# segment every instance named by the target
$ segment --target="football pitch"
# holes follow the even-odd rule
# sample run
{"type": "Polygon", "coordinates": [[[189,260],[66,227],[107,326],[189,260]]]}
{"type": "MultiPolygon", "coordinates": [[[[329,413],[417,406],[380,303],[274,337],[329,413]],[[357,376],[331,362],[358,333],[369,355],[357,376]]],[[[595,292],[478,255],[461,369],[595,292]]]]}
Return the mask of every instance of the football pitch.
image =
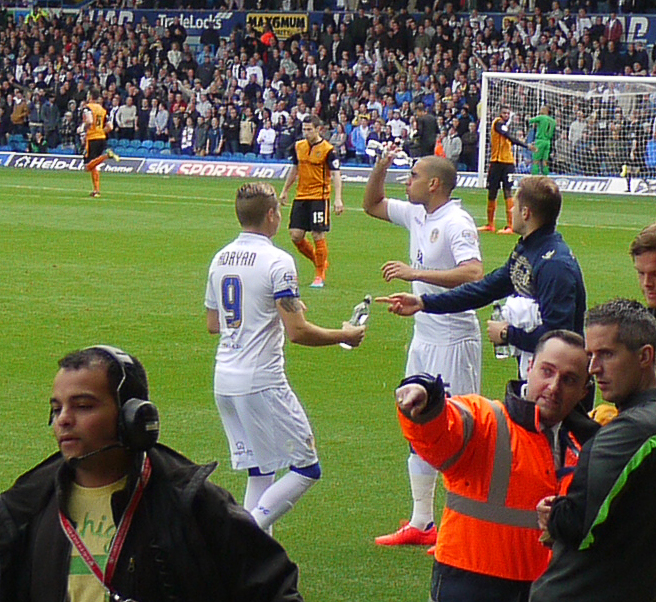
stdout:
{"type": "MultiPolygon", "coordinates": [[[[1,352],[0,491],[9,487],[16,477],[57,449],[47,423],[52,381],[58,359],[68,351],[98,343],[117,345],[140,358],[148,371],[152,398],[161,413],[161,440],[198,462],[220,462],[212,478],[242,500],[246,475],[231,471],[228,452],[212,394],[213,361],[217,339],[206,332],[203,302],[208,265],[215,252],[239,233],[233,199],[241,180],[174,177],[102,175],[102,198],[89,199],[90,179],[87,173],[53,173],[0,168],[0,204],[2,275],[0,280],[1,352]]],[[[388,314],[385,307],[374,305],[364,345],[354,350],[286,345],[288,379],[307,410],[316,435],[324,477],[275,528],[275,534],[301,569],[300,591],[309,602],[348,600],[355,602],[423,601],[428,597],[431,561],[423,548],[379,548],[373,537],[397,529],[399,519],[409,518],[411,503],[406,472],[407,446],[399,433],[392,394],[402,375],[413,321],[388,314]]],[[[384,282],[379,268],[387,259],[408,260],[408,237],[406,231],[366,216],[360,209],[364,185],[344,185],[345,214],[333,218],[329,237],[330,265],[325,289],[309,289],[314,268],[294,250],[286,231],[289,207],[283,209],[283,228],[274,241],[297,258],[302,301],[308,306],[307,318],[323,326],[337,327],[366,293],[378,296],[410,288],[402,281],[384,282]]],[[[627,250],[637,231],[656,219],[656,201],[653,197],[565,196],[559,228],[582,264],[590,306],[616,296],[642,298],[627,250]]],[[[505,382],[517,373],[512,360],[495,361],[489,341],[484,344],[483,395],[502,398],[505,382]]],[[[486,272],[504,263],[517,237],[483,234],[480,240],[486,272]]],[[[485,191],[461,190],[456,192],[479,225],[485,221],[485,191]]],[[[402,187],[388,188],[388,195],[403,198],[402,187]]],[[[479,310],[483,333],[490,309],[479,310]]],[[[497,226],[503,225],[503,207],[497,211],[497,226]]],[[[279,192],[283,182],[273,182],[279,192]]]]}

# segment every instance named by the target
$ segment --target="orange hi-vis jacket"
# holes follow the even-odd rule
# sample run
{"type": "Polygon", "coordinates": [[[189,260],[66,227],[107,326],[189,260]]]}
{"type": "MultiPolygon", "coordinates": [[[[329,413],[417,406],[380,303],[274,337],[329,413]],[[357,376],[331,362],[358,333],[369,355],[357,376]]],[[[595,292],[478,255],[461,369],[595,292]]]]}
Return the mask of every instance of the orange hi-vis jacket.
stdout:
{"type": "Polygon", "coordinates": [[[517,581],[533,581],[543,573],[549,561],[549,550],[539,542],[541,532],[538,528],[536,506],[543,497],[562,493],[566,479],[558,478],[573,472],[581,446],[563,424],[559,438],[564,469],[557,471],[547,436],[540,431],[538,407],[518,396],[519,384],[510,382],[505,404],[476,395],[458,396],[446,399],[444,408],[436,418],[424,425],[416,424],[399,412],[399,419],[405,436],[419,455],[443,474],[446,491],[446,502],[438,534],[435,557],[438,562],[467,571],[517,581]]]}
{"type": "Polygon", "coordinates": [[[322,139],[321,141],[311,146],[307,140],[296,141],[295,149],[298,171],[298,185],[295,200],[330,200],[331,184],[331,173],[329,161],[329,155],[334,148],[330,143],[322,139]]]}
{"type": "Polygon", "coordinates": [[[507,129],[507,126],[499,116],[492,123],[490,137],[491,135],[491,162],[497,162],[501,163],[514,164],[514,157],[512,153],[512,144],[511,139],[501,134],[497,130],[497,124],[500,129],[507,129]]]}

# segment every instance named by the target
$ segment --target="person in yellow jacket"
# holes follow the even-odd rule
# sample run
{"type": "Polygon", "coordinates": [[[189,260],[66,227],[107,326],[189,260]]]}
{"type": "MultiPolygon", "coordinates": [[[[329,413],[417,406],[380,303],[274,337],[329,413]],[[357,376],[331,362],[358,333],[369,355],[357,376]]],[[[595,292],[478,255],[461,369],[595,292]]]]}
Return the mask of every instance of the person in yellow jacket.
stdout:
{"type": "Polygon", "coordinates": [[[92,88],[88,94],[88,101],[83,110],[83,116],[86,134],[84,161],[86,170],[91,174],[93,189],[89,196],[100,197],[100,175],[98,167],[108,158],[118,161],[121,159],[110,149],[106,149],[107,134],[112,128],[111,123],[107,122],[107,112],[100,102],[101,96],[98,89],[92,88]]]}
{"type": "Polygon", "coordinates": [[[424,374],[405,378],[396,392],[398,415],[404,435],[421,457],[443,473],[446,499],[435,550],[430,599],[436,602],[491,602],[500,600],[526,602],[532,582],[547,568],[550,551],[538,541],[541,534],[537,521],[536,506],[543,497],[563,491],[575,466],[581,445],[595,434],[599,426],[583,413],[573,410],[593,391],[588,374],[588,361],[583,337],[565,329],[545,333],[538,344],[526,382],[510,381],[504,403],[473,394],[447,398],[441,379],[424,374]]]}
{"type": "Polygon", "coordinates": [[[496,233],[500,234],[513,234],[512,223],[512,209],[513,205],[512,186],[509,177],[514,171],[514,157],[512,153],[512,144],[535,151],[534,145],[529,145],[510,134],[508,123],[511,116],[510,106],[503,105],[500,109],[499,115],[492,123],[490,135],[491,141],[491,154],[487,180],[488,195],[487,210],[487,223],[479,228],[479,231],[495,232],[495,217],[498,191],[502,186],[506,205],[506,226],[496,233]]]}

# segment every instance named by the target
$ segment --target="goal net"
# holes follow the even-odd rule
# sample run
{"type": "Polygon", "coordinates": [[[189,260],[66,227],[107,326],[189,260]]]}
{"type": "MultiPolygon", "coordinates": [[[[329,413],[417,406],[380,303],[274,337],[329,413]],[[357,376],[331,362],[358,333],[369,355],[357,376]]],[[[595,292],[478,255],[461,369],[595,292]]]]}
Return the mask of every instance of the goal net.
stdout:
{"type": "MultiPolygon", "coordinates": [[[[529,120],[537,116],[544,105],[548,105],[556,125],[546,166],[550,174],[573,176],[599,176],[625,177],[628,173],[640,178],[656,178],[656,78],[638,77],[625,77],[485,72],[482,80],[478,167],[478,187],[484,186],[490,158],[490,132],[493,120],[499,116],[501,106],[508,105],[512,111],[508,124],[511,135],[529,143],[536,138],[536,124],[530,125],[529,120]]],[[[533,167],[532,152],[514,144],[515,173],[526,174],[535,173],[539,167],[533,167]]]]}

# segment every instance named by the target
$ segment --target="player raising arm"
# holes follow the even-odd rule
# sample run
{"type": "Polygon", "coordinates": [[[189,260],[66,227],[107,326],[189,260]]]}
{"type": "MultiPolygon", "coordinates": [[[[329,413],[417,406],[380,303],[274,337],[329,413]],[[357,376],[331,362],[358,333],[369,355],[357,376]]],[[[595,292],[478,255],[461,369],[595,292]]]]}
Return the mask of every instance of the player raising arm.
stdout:
{"type": "MultiPolygon", "coordinates": [[[[411,170],[406,185],[407,202],[386,198],[384,185],[386,172],[396,157],[395,153],[384,153],[371,172],[364,195],[363,208],[368,215],[408,229],[410,237],[410,263],[394,260],[386,262],[382,268],[384,280],[389,281],[396,278],[411,282],[414,294],[439,294],[462,284],[479,280],[483,275],[478,236],[473,218],[462,208],[459,200],[451,197],[457,178],[456,168],[444,157],[428,156],[419,159],[411,170]]],[[[407,356],[406,376],[419,373],[442,374],[453,394],[478,393],[480,386],[481,340],[479,324],[473,310],[441,316],[421,314],[416,317],[413,337],[407,356]]],[[[413,502],[412,514],[408,523],[395,532],[375,538],[378,545],[413,545],[434,544],[436,537],[433,512],[433,502],[437,471],[411,449],[408,461],[408,470],[413,502]]]]}

